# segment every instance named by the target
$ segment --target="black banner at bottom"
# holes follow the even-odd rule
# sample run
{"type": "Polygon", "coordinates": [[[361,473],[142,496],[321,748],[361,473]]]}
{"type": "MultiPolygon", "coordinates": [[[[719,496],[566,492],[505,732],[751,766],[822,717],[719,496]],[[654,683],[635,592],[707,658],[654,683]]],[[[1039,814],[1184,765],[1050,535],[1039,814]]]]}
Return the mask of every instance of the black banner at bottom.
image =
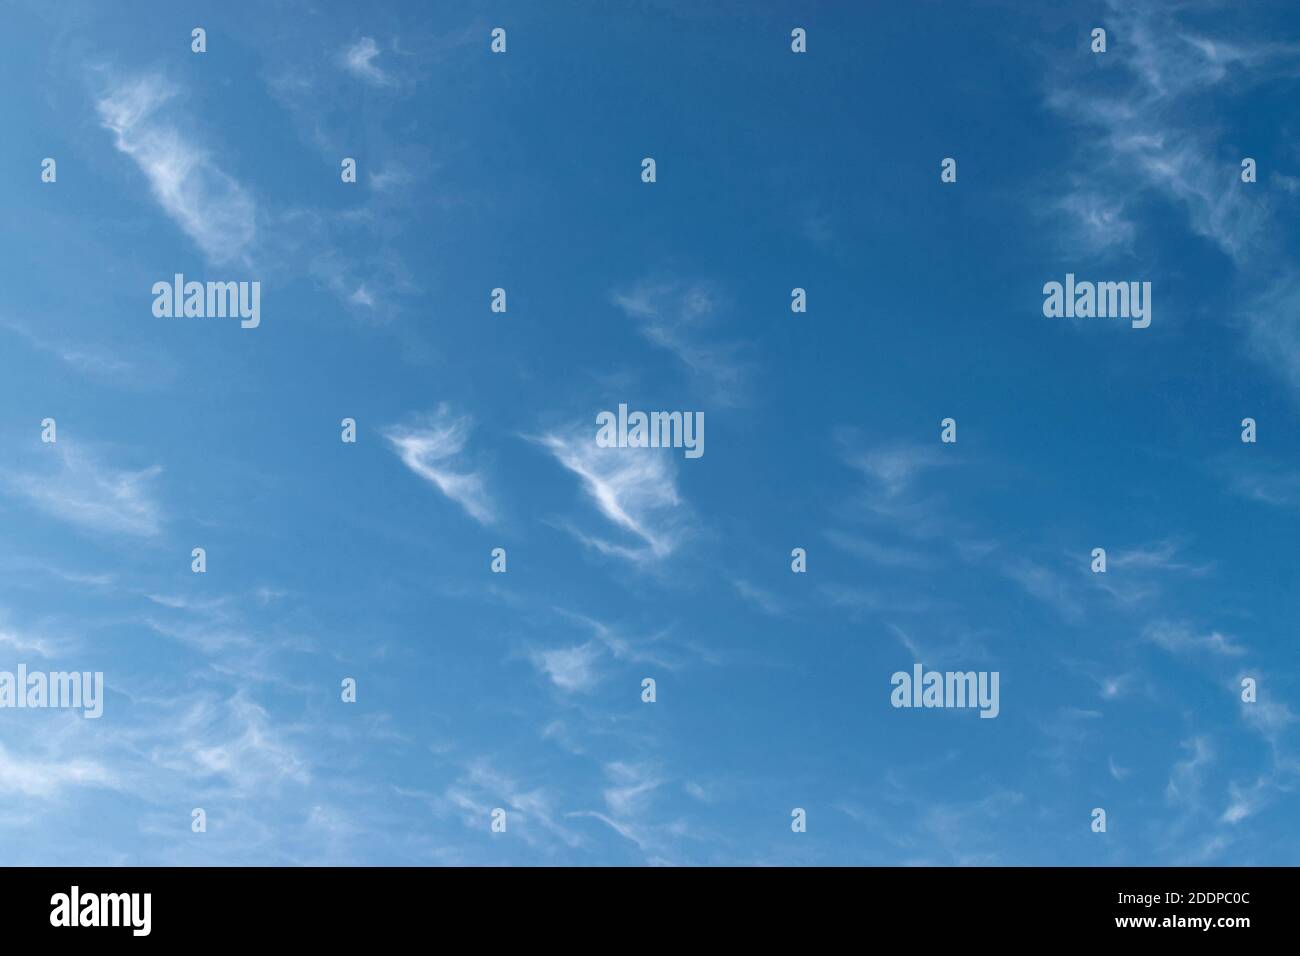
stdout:
{"type": "Polygon", "coordinates": [[[1202,941],[1217,946],[1294,937],[1296,869],[1252,868],[688,869],[164,868],[15,868],[0,871],[0,911],[7,938],[53,942],[200,944],[285,941],[293,944],[403,941],[418,933],[474,932],[483,943],[521,939],[536,942],[696,941],[716,937],[732,945],[753,940],[771,944],[778,937],[830,939],[827,934],[901,933],[922,945],[947,941],[1125,938],[1146,943],[1202,941]]]}

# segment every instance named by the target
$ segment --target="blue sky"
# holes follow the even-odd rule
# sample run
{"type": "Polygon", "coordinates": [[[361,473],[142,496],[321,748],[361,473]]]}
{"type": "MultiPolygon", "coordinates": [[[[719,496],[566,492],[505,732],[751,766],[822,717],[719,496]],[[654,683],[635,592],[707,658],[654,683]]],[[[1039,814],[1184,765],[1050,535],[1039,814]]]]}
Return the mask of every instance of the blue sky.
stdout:
{"type": "Polygon", "coordinates": [[[68,710],[0,710],[0,857],[16,864],[1292,864],[1300,862],[1296,547],[1300,523],[1300,134],[1296,113],[1300,20],[1282,4],[859,5],[642,2],[622,14],[594,4],[131,4],[14,2],[3,9],[0,361],[0,669],[104,671],[103,718],[68,710]],[[1065,277],[1152,283],[1153,324],[1044,317],[1042,286],[1065,277]],[[890,707],[891,674],[926,668],[1000,673],[1000,713],[890,707]],[[707,450],[597,448],[595,415],[618,408],[704,412],[707,450]],[[187,279],[261,282],[261,323],[154,316],[152,284],[187,279]],[[489,52],[492,28],[507,29],[507,53],[489,52]],[[792,28],[807,29],[808,53],[790,52],[792,28]],[[358,182],[340,182],[342,157],[357,159],[358,182]],[[807,289],[808,312],[791,313],[792,288],[807,289]],[[940,182],[942,158],[958,160],[957,182],[940,182]],[[1258,182],[1240,182],[1242,158],[1257,160],[1258,182]],[[1242,418],[1257,419],[1258,442],[1240,441],[1242,418]],[[207,29],[207,53],[190,52],[194,26],[207,29]],[[958,442],[940,443],[943,418],[957,420],[958,442]],[[356,418],[358,442],[340,441],[342,418],[356,418]],[[191,573],[192,548],[207,550],[207,573],[191,573]],[[794,547],[807,549],[807,573],[790,572],[794,547]],[[1108,551],[1106,574],[1089,570],[1094,547],[1108,551]],[[489,571],[495,547],[507,549],[508,572],[489,571]],[[1105,54],[1088,49],[1096,26],[1108,30],[1105,54]],[[1241,701],[1241,678],[1257,679],[1258,700],[1241,701]],[[357,702],[340,700],[342,678],[356,678],[357,702]]]}

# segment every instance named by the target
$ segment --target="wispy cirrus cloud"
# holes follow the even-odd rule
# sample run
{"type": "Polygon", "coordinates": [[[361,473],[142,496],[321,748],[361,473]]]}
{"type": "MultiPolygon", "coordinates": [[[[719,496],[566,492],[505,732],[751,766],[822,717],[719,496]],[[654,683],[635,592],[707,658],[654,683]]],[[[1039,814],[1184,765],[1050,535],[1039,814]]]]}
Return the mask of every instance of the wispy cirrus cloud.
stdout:
{"type": "Polygon", "coordinates": [[[1149,544],[1112,552],[1108,557],[1108,567],[1115,569],[1138,571],[1184,573],[1193,576],[1202,576],[1214,570],[1214,562],[1193,562],[1182,557],[1183,548],[1177,541],[1165,540],[1149,544]]]}
{"type": "Polygon", "coordinates": [[[1111,191],[1098,189],[1086,184],[1086,177],[1078,177],[1082,182],[1075,184],[1068,193],[1056,202],[1053,211],[1065,214],[1065,221],[1072,224],[1073,233],[1071,238],[1090,254],[1097,254],[1109,249],[1130,251],[1137,233],[1136,227],[1129,216],[1128,207],[1130,200],[1111,191]]]}
{"type": "Polygon", "coordinates": [[[1202,736],[1195,736],[1184,740],[1181,745],[1188,755],[1174,764],[1166,788],[1166,797],[1170,803],[1195,805],[1199,801],[1202,779],[1206,769],[1214,760],[1214,752],[1208,739],[1202,736]]]}
{"type": "Polygon", "coordinates": [[[650,865],[672,865],[678,854],[677,849],[683,839],[694,838],[689,828],[680,820],[656,821],[652,814],[655,795],[669,782],[658,769],[644,761],[613,760],[604,764],[603,771],[608,782],[602,793],[605,810],[578,810],[565,815],[571,818],[587,818],[596,820],[636,846],[650,865]]]}
{"type": "Polygon", "coordinates": [[[1262,801],[1259,787],[1243,787],[1234,782],[1230,782],[1228,788],[1229,802],[1220,818],[1220,823],[1236,824],[1249,817],[1258,811],[1262,801]]]}
{"type": "Polygon", "coordinates": [[[161,533],[163,520],[155,489],[155,480],[163,469],[157,465],[137,470],[118,469],[105,463],[89,450],[62,439],[49,448],[56,463],[39,471],[4,474],[5,484],[45,513],[62,521],[96,531],[151,537],[161,533]]]}
{"type": "MultiPolygon", "coordinates": [[[[1138,211],[1154,195],[1182,210],[1188,230],[1214,244],[1249,283],[1233,318],[1246,328],[1246,352],[1279,374],[1300,398],[1300,282],[1296,278],[1297,254],[1281,224],[1296,216],[1295,194],[1285,178],[1267,177],[1283,187],[1278,190],[1239,181],[1244,152],[1223,118],[1232,111],[1207,114],[1205,103],[1210,94],[1231,103],[1242,101],[1271,84],[1288,84],[1300,75],[1300,44],[1279,42],[1270,36],[1244,36],[1232,18],[1218,18],[1221,34],[1209,35],[1202,14],[1218,5],[1194,2],[1173,4],[1110,0],[1107,27],[1123,39],[1124,54],[1114,58],[1115,69],[1097,72],[1057,69],[1049,82],[1046,101],[1066,119],[1087,129],[1079,157],[1081,168],[1071,176],[1076,185],[1058,204],[1074,227],[1083,252],[1127,251],[1143,228],[1138,211]],[[1111,83],[1096,84],[1101,72],[1111,83]]],[[[1158,229],[1168,227],[1168,217],[1160,216],[1158,229]]],[[[1241,102],[1243,116],[1252,104],[1241,102]]]]}
{"type": "Polygon", "coordinates": [[[1249,672],[1239,671],[1225,687],[1237,700],[1243,722],[1266,743],[1269,755],[1269,766],[1245,781],[1229,780],[1227,805],[1218,820],[1222,824],[1235,825],[1255,815],[1283,794],[1292,794],[1300,774],[1300,759],[1295,750],[1295,728],[1300,726],[1300,717],[1293,711],[1283,695],[1277,694],[1278,686],[1269,675],[1256,668],[1251,668],[1249,672]],[[1256,697],[1250,700],[1241,699],[1243,680],[1248,677],[1256,681],[1256,697]]]}
{"type": "Polygon", "coordinates": [[[1208,633],[1199,633],[1188,624],[1178,622],[1160,621],[1149,625],[1143,631],[1144,638],[1171,653],[1178,654],[1198,652],[1224,656],[1239,656],[1246,653],[1246,649],[1216,630],[1208,633]]]}
{"type": "Polygon", "coordinates": [[[714,284],[702,281],[664,281],[642,280],[631,287],[613,292],[611,298],[615,305],[636,322],[639,333],[651,343],[672,352],[707,390],[711,401],[725,405],[740,405],[748,402],[748,389],[753,363],[746,346],[737,342],[723,342],[712,338],[711,329],[723,307],[723,296],[714,284]]]}
{"type": "Polygon", "coordinates": [[[835,529],[829,529],[823,534],[831,544],[840,550],[881,566],[899,568],[922,569],[932,566],[934,560],[919,551],[882,543],[860,535],[848,534],[835,529]]]}
{"type": "Polygon", "coordinates": [[[1125,695],[1135,680],[1134,675],[1128,674],[1111,675],[1107,674],[1098,679],[1100,696],[1105,700],[1113,700],[1118,699],[1125,695]]]}
{"type": "Polygon", "coordinates": [[[278,726],[269,713],[247,690],[241,688],[225,698],[207,692],[174,716],[173,732],[164,740],[156,742],[153,758],[157,765],[196,778],[219,782],[234,795],[244,797],[258,793],[273,792],[283,784],[307,785],[312,779],[310,762],[284,729],[278,726]]]}
{"type": "Polygon", "coordinates": [[[563,825],[556,804],[559,797],[545,786],[524,787],[513,775],[499,770],[485,756],[471,760],[454,782],[439,796],[433,798],[431,803],[435,811],[442,813],[457,812],[468,829],[479,831],[489,819],[492,810],[498,807],[507,811],[508,832],[519,833],[530,846],[554,845],[555,840],[568,847],[576,847],[582,844],[582,838],[563,825]]]}
{"type": "Polygon", "coordinates": [[[55,645],[48,639],[17,632],[0,626],[0,647],[5,649],[17,655],[26,655],[33,654],[46,658],[54,656],[56,652],[55,645]]]}
{"type": "Polygon", "coordinates": [[[47,758],[11,753],[0,743],[0,792],[30,798],[46,800],[57,797],[70,788],[85,787],[120,787],[121,783],[116,774],[100,761],[87,758],[51,757],[47,758]]]}
{"type": "Polygon", "coordinates": [[[473,518],[483,524],[491,524],[495,519],[495,509],[486,489],[485,481],[480,473],[456,468],[456,460],[464,450],[474,423],[470,416],[456,416],[445,402],[434,411],[421,417],[415,424],[392,426],[383,431],[384,436],[407,467],[462,507],[473,518]]]}
{"type": "Polygon", "coordinates": [[[757,586],[744,579],[734,578],[731,583],[741,598],[768,616],[780,616],[788,612],[785,602],[768,591],[757,586]]]}
{"type": "Polygon", "coordinates": [[[599,551],[637,561],[664,559],[677,548],[685,534],[681,516],[683,502],[677,491],[675,461],[666,449],[598,447],[593,432],[587,433],[576,431],[547,433],[534,440],[549,451],[560,464],[581,479],[583,488],[602,515],[641,544],[627,545],[577,532],[580,540],[599,551]]]}
{"type": "Polygon", "coordinates": [[[870,479],[876,490],[893,500],[913,490],[917,480],[924,472],[950,463],[949,459],[932,446],[906,442],[888,443],[869,447],[852,431],[842,428],[836,434],[844,462],[870,479]]]}
{"type": "Polygon", "coordinates": [[[1199,578],[1211,574],[1217,565],[1212,561],[1197,561],[1185,556],[1185,546],[1177,540],[1167,539],[1152,543],[1126,548],[1112,548],[1107,555],[1108,573],[1089,574],[1090,583],[1113,598],[1121,607],[1131,609],[1150,604],[1161,596],[1166,578],[1199,578]]]}
{"type": "Polygon", "coordinates": [[[538,671],[546,677],[559,689],[566,692],[590,692],[602,676],[602,666],[619,662],[650,664],[658,669],[675,670],[690,659],[716,660],[712,655],[674,637],[670,628],[659,629],[647,634],[636,633],[632,637],[624,627],[603,622],[584,615],[556,607],[552,609],[567,625],[576,624],[591,634],[585,641],[548,648],[533,647],[525,655],[538,671]]]}
{"type": "Polygon", "coordinates": [[[1084,217],[1086,235],[1099,242],[1130,244],[1137,227],[1126,211],[1137,204],[1143,190],[1153,190],[1184,207],[1192,231],[1214,242],[1238,264],[1263,236],[1270,216],[1264,196],[1236,188],[1240,156],[1227,157],[1218,141],[1223,131],[1197,108],[1198,98],[1210,89],[1231,87],[1236,91],[1294,71],[1300,62],[1300,46],[1279,44],[1261,38],[1227,41],[1202,35],[1183,21],[1183,15],[1197,4],[1111,3],[1107,26],[1124,41],[1125,56],[1117,57],[1112,86],[1098,89],[1091,76],[1059,71],[1046,96],[1050,105],[1073,121],[1091,127],[1099,136],[1084,148],[1091,175],[1078,177],[1082,185],[1062,201],[1071,211],[1093,210],[1084,217]]]}
{"type": "Polygon", "coordinates": [[[1079,623],[1085,615],[1084,606],[1079,599],[1078,589],[1070,579],[1053,568],[1027,560],[1019,560],[1005,566],[1005,573],[1028,594],[1053,608],[1067,623],[1079,623]]]}
{"type": "Polygon", "coordinates": [[[344,49],[341,55],[341,63],[348,72],[374,86],[381,87],[395,85],[396,80],[376,63],[380,55],[380,49],[374,38],[364,35],[353,44],[344,49]]]}
{"type": "Polygon", "coordinates": [[[602,654],[601,649],[593,642],[589,641],[582,644],[566,647],[536,650],[530,653],[530,659],[540,672],[545,675],[559,690],[569,692],[588,692],[594,688],[599,677],[597,663],[602,654]]]}
{"type": "MultiPolygon", "coordinates": [[[[871,443],[855,428],[839,427],[832,434],[844,464],[860,473],[865,480],[865,487],[853,502],[852,511],[858,515],[914,539],[930,539],[941,533],[951,534],[953,529],[938,517],[943,501],[939,494],[923,492],[922,487],[925,474],[954,463],[953,449],[941,450],[933,446],[909,441],[891,441],[871,443]]],[[[891,555],[896,563],[915,561],[916,555],[906,555],[900,550],[891,555]]],[[[882,550],[876,557],[886,557],[882,550]]]]}
{"type": "Polygon", "coordinates": [[[177,96],[178,88],[158,75],[149,75],[115,81],[95,104],[103,126],[114,134],[117,149],[133,159],[145,175],[155,200],[212,262],[227,263],[244,259],[256,236],[256,204],[248,191],[220,167],[211,153],[185,133],[177,123],[165,116],[165,108],[177,96]]]}
{"type": "MultiPolygon", "coordinates": [[[[1255,502],[1281,508],[1295,509],[1300,506],[1300,471],[1264,462],[1243,463],[1225,458],[1217,469],[1223,477],[1230,491],[1239,496],[1255,502]]],[[[1296,380],[1300,384],[1300,375],[1296,380]]]]}
{"type": "Polygon", "coordinates": [[[663,783],[662,778],[647,765],[622,761],[614,761],[605,765],[605,771],[610,780],[610,786],[605,789],[603,794],[607,807],[613,815],[620,817],[632,816],[643,811],[650,797],[663,783]]]}
{"type": "Polygon", "coordinates": [[[137,364],[120,357],[107,349],[85,342],[54,341],[37,334],[25,324],[0,318],[0,329],[6,329],[22,338],[35,350],[53,356],[76,371],[98,379],[129,386],[137,386],[146,371],[137,364]]]}

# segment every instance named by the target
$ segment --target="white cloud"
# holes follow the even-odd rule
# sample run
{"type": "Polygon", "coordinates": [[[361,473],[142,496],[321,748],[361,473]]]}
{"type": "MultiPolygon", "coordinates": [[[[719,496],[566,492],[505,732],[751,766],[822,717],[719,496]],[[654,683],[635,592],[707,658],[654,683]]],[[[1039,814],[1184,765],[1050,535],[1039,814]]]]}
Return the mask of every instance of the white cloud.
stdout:
{"type": "Polygon", "coordinates": [[[572,647],[533,651],[530,657],[535,666],[563,691],[591,691],[597,679],[596,663],[601,655],[601,649],[592,642],[572,647]]]}
{"type": "Polygon", "coordinates": [[[780,616],[786,612],[785,603],[767,591],[760,588],[743,579],[733,579],[732,583],[738,594],[745,600],[756,607],[763,613],[770,616],[780,616]]]}
{"type": "Polygon", "coordinates": [[[26,636],[9,630],[0,629],[0,646],[12,651],[18,655],[34,654],[38,656],[48,658],[54,656],[55,650],[52,644],[46,639],[26,636]]]}
{"type": "MultiPolygon", "coordinates": [[[[1282,735],[1299,719],[1284,700],[1274,699],[1265,694],[1264,698],[1251,702],[1241,701],[1240,706],[1243,720],[1266,740],[1275,746],[1280,744],[1282,735]]],[[[1238,676],[1231,687],[1235,695],[1241,690],[1241,678],[1248,675],[1243,674],[1238,676]]],[[[1256,672],[1257,677],[1263,682],[1264,678],[1256,672]]]]}
{"type": "Polygon", "coordinates": [[[218,166],[209,153],[187,138],[180,128],[158,115],[177,91],[160,77],[147,76],[117,83],[96,104],[103,126],[114,133],[116,148],[132,158],[145,174],[153,194],[164,210],[213,262],[224,263],[242,259],[255,237],[256,204],[245,189],[218,166]]]}
{"type": "Polygon", "coordinates": [[[1195,652],[1205,652],[1226,656],[1237,656],[1247,653],[1245,649],[1226,636],[1217,631],[1213,631],[1207,634],[1197,634],[1186,624],[1160,621],[1148,625],[1144,630],[1143,635],[1146,639],[1172,653],[1195,652]]]}
{"type": "Polygon", "coordinates": [[[162,521],[161,510],[154,496],[154,480],[163,470],[157,465],[136,471],[116,469],[97,460],[92,454],[61,439],[57,444],[48,447],[58,463],[57,468],[40,473],[14,473],[6,476],[9,485],[39,508],[57,519],[98,531],[150,537],[160,533],[162,521]]]}
{"type": "Polygon", "coordinates": [[[747,398],[747,383],[752,366],[741,344],[705,340],[707,331],[721,309],[721,295],[712,284],[704,282],[656,282],[645,280],[627,290],[614,292],[612,301],[637,323],[638,331],[650,342],[673,353],[710,391],[710,401],[727,405],[743,404],[747,398]]]}
{"type": "Polygon", "coordinates": [[[1236,783],[1229,783],[1229,804],[1220,818],[1221,822],[1235,824],[1252,815],[1258,808],[1258,794],[1253,790],[1248,792],[1239,787],[1236,783]]]}
{"type": "MultiPolygon", "coordinates": [[[[832,432],[842,461],[864,476],[866,486],[853,503],[852,510],[855,515],[888,526],[896,533],[914,540],[931,539],[941,536],[961,542],[952,519],[943,516],[944,502],[940,494],[922,492],[919,487],[925,473],[954,463],[955,448],[941,450],[931,445],[902,441],[885,442],[871,447],[855,428],[839,427],[832,432]]],[[[859,540],[860,556],[886,563],[919,566],[927,557],[901,550],[871,547],[873,543],[859,540]]],[[[848,546],[848,538],[839,543],[848,546]]],[[[837,524],[844,516],[837,514],[837,524]]],[[[982,545],[972,545],[978,551],[982,545]]]]}
{"type": "Polygon", "coordinates": [[[167,739],[154,742],[153,759],[157,765],[197,778],[218,778],[226,782],[236,794],[243,797],[272,791],[283,783],[310,784],[311,774],[308,762],[271,719],[271,715],[241,688],[223,701],[209,694],[193,702],[186,711],[174,716],[167,739]]]}
{"type": "Polygon", "coordinates": [[[661,786],[662,782],[647,766],[618,761],[605,765],[605,772],[613,784],[602,792],[607,808],[615,818],[635,817],[644,811],[653,792],[661,786]]]}
{"type": "Polygon", "coordinates": [[[1086,186],[1079,186],[1056,202],[1056,210],[1064,214],[1064,220],[1074,231],[1074,236],[1089,253],[1096,253],[1113,246],[1127,250],[1131,248],[1136,235],[1136,227],[1129,217],[1125,198],[1116,196],[1111,192],[1096,190],[1086,186]]]}
{"type": "Polygon", "coordinates": [[[1175,542],[1169,540],[1128,550],[1117,551],[1108,556],[1108,564],[1110,568],[1168,572],[1186,572],[1194,576],[1206,574],[1213,569],[1213,563],[1197,564],[1178,559],[1182,548],[1175,542]]]}
{"type": "Polygon", "coordinates": [[[639,832],[637,828],[626,823],[615,820],[606,815],[596,811],[573,811],[565,815],[570,818],[591,818],[600,821],[624,838],[637,845],[644,852],[650,848],[639,832]]]}
{"type": "MultiPolygon", "coordinates": [[[[1264,287],[1240,310],[1248,329],[1248,350],[1256,360],[1273,367],[1277,375],[1296,393],[1300,393],[1300,281],[1297,277],[1297,263],[1285,263],[1287,274],[1273,281],[1259,280],[1264,287]]],[[[1294,472],[1258,476],[1242,475],[1238,488],[1239,492],[1274,504],[1295,503],[1300,480],[1294,472]]]]}
{"type": "Polygon", "coordinates": [[[886,624],[890,630],[912,657],[917,662],[927,659],[927,656],[920,646],[911,636],[896,625],[892,624],[886,624]]]}
{"type": "Polygon", "coordinates": [[[414,175],[404,167],[394,165],[379,171],[373,172],[368,176],[367,181],[371,188],[378,192],[386,192],[390,190],[410,185],[415,179],[414,175]]]}
{"type": "MultiPolygon", "coordinates": [[[[1235,37],[1229,41],[1192,32],[1181,20],[1196,4],[1131,3],[1111,0],[1108,27],[1123,39],[1124,52],[1104,89],[1091,84],[1098,72],[1059,69],[1046,98],[1063,117],[1082,126],[1083,162],[1074,177],[1078,184],[1063,202],[1072,222],[1083,221],[1084,251],[1095,252],[1111,242],[1130,245],[1136,226],[1128,211],[1148,204],[1150,195],[1163,197],[1184,212],[1189,230],[1216,245],[1241,275],[1247,292],[1232,318],[1247,328],[1247,347],[1255,359],[1272,368],[1300,393],[1300,320],[1296,319],[1300,288],[1293,277],[1296,264],[1280,243],[1295,209],[1282,206],[1289,192],[1241,184],[1239,162],[1248,154],[1205,110],[1205,95],[1213,90],[1245,116],[1257,86],[1292,82],[1300,72],[1300,44],[1276,42],[1264,37],[1235,37]]],[[[1223,29],[1232,29],[1235,22],[1218,17],[1223,29]]],[[[1163,229],[1170,220],[1162,214],[1158,221],[1163,229]]]]}
{"type": "Polygon", "coordinates": [[[544,786],[524,790],[521,784],[509,775],[499,772],[485,759],[479,758],[470,763],[466,771],[445,792],[442,806],[448,804],[462,811],[461,816],[466,827],[478,832],[493,808],[500,807],[508,811],[507,824],[511,833],[519,833],[529,845],[541,845],[546,833],[570,847],[580,846],[582,839],[560,824],[555,806],[555,798],[544,786]]]}
{"type": "Polygon", "coordinates": [[[1013,563],[1004,568],[1006,574],[1029,594],[1052,607],[1067,623],[1077,623],[1084,618],[1084,608],[1077,598],[1076,588],[1068,579],[1050,568],[1026,560],[1013,563]]]}
{"type": "Polygon", "coordinates": [[[875,564],[889,567],[919,569],[930,567],[934,562],[928,557],[921,553],[880,543],[858,535],[852,535],[834,529],[823,532],[826,539],[833,545],[843,551],[875,564]]]}
{"type": "Polygon", "coordinates": [[[451,461],[464,450],[473,421],[469,416],[456,417],[444,403],[434,412],[427,415],[415,426],[394,426],[384,430],[384,435],[406,466],[418,475],[433,484],[446,496],[462,506],[468,514],[484,525],[491,523],[495,518],[493,505],[487,493],[482,476],[477,472],[451,470],[451,461]]]}
{"type": "Polygon", "coordinates": [[[1123,37],[1127,55],[1116,62],[1127,77],[1114,94],[1083,85],[1088,78],[1075,73],[1060,75],[1048,98],[1052,106],[1071,119],[1090,126],[1098,135],[1088,157],[1097,164],[1063,203],[1076,214],[1089,210],[1096,212],[1083,234],[1106,232],[1111,240],[1129,243],[1134,227],[1123,215],[1124,208],[1145,189],[1155,190],[1184,207],[1192,230],[1216,243],[1234,261],[1243,262],[1249,248],[1261,237],[1268,218],[1263,197],[1235,187],[1240,156],[1225,161],[1215,140],[1219,131],[1206,122],[1194,98],[1234,77],[1258,81],[1268,76],[1267,66],[1294,54],[1294,50],[1266,43],[1230,46],[1202,38],[1190,38],[1178,24],[1176,5],[1113,3],[1110,28],[1123,37]],[[1229,70],[1249,64],[1250,71],[1229,70]]]}
{"type": "Polygon", "coordinates": [[[62,341],[48,340],[36,334],[24,325],[17,322],[0,319],[0,326],[22,337],[34,349],[54,356],[69,366],[90,376],[111,381],[115,384],[137,381],[144,371],[135,364],[120,358],[107,350],[82,341],[74,345],[62,341]]]}
{"type": "Polygon", "coordinates": [[[704,785],[694,781],[688,781],[683,784],[683,790],[694,799],[706,803],[711,803],[718,799],[717,787],[712,785],[704,785]]]}
{"type": "Polygon", "coordinates": [[[841,446],[845,463],[859,471],[872,480],[877,490],[890,498],[898,498],[912,489],[918,477],[925,471],[948,464],[950,460],[933,447],[907,443],[895,443],[872,448],[861,447],[860,440],[850,430],[840,430],[836,436],[841,446]]]}
{"type": "Polygon", "coordinates": [[[101,764],[93,760],[81,758],[43,760],[26,758],[12,754],[0,743],[0,792],[45,800],[58,796],[68,787],[116,787],[120,785],[114,774],[101,764]]]}
{"type": "Polygon", "coordinates": [[[1190,753],[1185,759],[1176,762],[1172,770],[1166,789],[1166,796],[1171,803],[1195,804],[1198,798],[1201,785],[1201,779],[1205,769],[1213,761],[1213,752],[1206,738],[1198,736],[1183,740],[1182,747],[1190,753]]]}
{"type": "Polygon", "coordinates": [[[1100,696],[1106,700],[1114,700],[1123,696],[1126,692],[1133,679],[1132,675],[1125,674],[1116,676],[1104,676],[1100,681],[1100,696]]]}
{"type": "Polygon", "coordinates": [[[549,450],[559,463],[579,477],[585,490],[603,515],[620,528],[644,542],[644,546],[628,547],[581,535],[585,543],[602,551],[635,560],[660,559],[669,556],[679,544],[683,534],[677,510],[682,503],[677,491],[675,466],[669,450],[641,448],[634,449],[602,448],[595,444],[594,426],[591,433],[545,434],[536,441],[549,450]]]}
{"type": "Polygon", "coordinates": [[[361,37],[358,41],[343,52],[342,61],[345,68],[355,76],[375,86],[390,86],[394,84],[393,78],[375,63],[380,52],[376,41],[370,37],[361,37]]]}
{"type": "Polygon", "coordinates": [[[653,665],[657,670],[674,670],[683,665],[685,657],[683,650],[702,656],[693,648],[671,638],[667,629],[647,636],[626,637],[616,628],[581,614],[558,608],[552,610],[567,621],[576,622],[591,631],[592,638],[583,643],[554,648],[532,648],[527,653],[528,659],[538,671],[564,692],[590,692],[601,677],[601,664],[607,660],[634,662],[653,665]]]}
{"type": "MultiPolygon", "coordinates": [[[[1300,472],[1281,470],[1259,465],[1243,467],[1235,461],[1222,469],[1226,474],[1227,482],[1233,492],[1252,501],[1283,508],[1295,506],[1300,500],[1300,472]]],[[[1300,388],[1300,353],[1298,351],[1295,384],[1300,388]]],[[[1300,342],[1300,327],[1296,339],[1300,342]]]]}
{"type": "Polygon", "coordinates": [[[646,820],[653,794],[665,782],[652,769],[643,764],[615,761],[605,764],[604,770],[611,783],[602,793],[608,812],[585,810],[568,813],[567,817],[596,819],[637,846],[651,865],[671,865],[669,858],[672,844],[687,832],[684,824],[679,821],[666,824],[656,824],[646,820]]]}
{"type": "Polygon", "coordinates": [[[1122,574],[1089,574],[1089,580],[1093,586],[1105,592],[1123,607],[1133,609],[1152,602],[1162,594],[1163,588],[1162,576],[1172,574],[1202,577],[1212,572],[1215,566],[1214,562],[1197,563],[1182,557],[1182,548],[1176,541],[1168,540],[1140,547],[1123,550],[1113,548],[1106,559],[1112,571],[1122,571],[1122,574]]]}

